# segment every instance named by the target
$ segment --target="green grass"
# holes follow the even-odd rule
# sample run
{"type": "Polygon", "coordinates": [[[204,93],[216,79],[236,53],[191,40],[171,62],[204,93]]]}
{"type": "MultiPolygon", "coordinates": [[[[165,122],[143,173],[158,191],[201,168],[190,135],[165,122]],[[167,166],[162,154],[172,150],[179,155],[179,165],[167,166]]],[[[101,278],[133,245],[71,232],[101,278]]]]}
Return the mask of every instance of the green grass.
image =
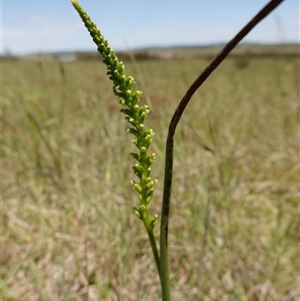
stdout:
{"type": "MultiPolygon", "coordinates": [[[[2,120],[3,126],[2,149],[2,186],[3,190],[2,215],[1,293],[3,300],[159,300],[160,285],[147,236],[142,225],[132,212],[132,207],[139,204],[129,181],[133,178],[131,152],[135,149],[124,129],[128,125],[119,112],[121,108],[111,90],[111,86],[101,61],[75,62],[62,65],[58,63],[41,63],[21,61],[2,61],[2,120]]],[[[242,69],[234,60],[229,59],[221,65],[196,94],[188,107],[178,128],[175,140],[174,178],[169,239],[170,251],[172,300],[299,300],[299,281],[299,59],[273,59],[249,60],[242,69]],[[214,153],[204,149],[207,145],[214,153]]],[[[205,66],[205,61],[190,60],[186,61],[139,61],[140,74],[131,63],[126,63],[127,74],[135,76],[138,90],[144,90],[144,102],[151,101],[151,111],[147,124],[156,132],[152,146],[157,158],[152,174],[159,179],[150,209],[155,213],[160,211],[162,197],[164,148],[168,124],[177,104],[188,87],[205,66]]],[[[155,227],[156,236],[160,227],[155,227]]]]}

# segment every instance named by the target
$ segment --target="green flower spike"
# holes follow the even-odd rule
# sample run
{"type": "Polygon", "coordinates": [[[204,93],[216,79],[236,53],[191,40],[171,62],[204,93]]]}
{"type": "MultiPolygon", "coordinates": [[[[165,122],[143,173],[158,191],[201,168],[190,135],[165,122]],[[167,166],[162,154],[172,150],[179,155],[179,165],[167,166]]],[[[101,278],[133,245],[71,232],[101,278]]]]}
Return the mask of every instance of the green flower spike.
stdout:
{"type": "Polygon", "coordinates": [[[158,220],[158,216],[149,217],[148,206],[153,194],[153,188],[157,181],[150,178],[151,165],[155,160],[155,154],[147,154],[148,149],[154,135],[154,131],[144,127],[144,122],[149,113],[148,105],[139,106],[140,97],[142,92],[138,91],[134,91],[133,86],[135,82],[133,77],[126,76],[124,64],[118,59],[115,53],[110,47],[107,41],[87,14],[81,7],[76,0],[71,0],[72,4],[80,16],[94,41],[97,46],[98,52],[103,56],[103,62],[107,67],[107,74],[113,83],[113,93],[120,98],[120,104],[124,106],[120,111],[125,115],[125,119],[132,125],[126,131],[132,134],[135,137],[131,140],[136,146],[139,152],[137,153],[131,153],[131,155],[137,162],[132,168],[139,181],[131,181],[133,187],[138,194],[140,203],[139,207],[135,207],[134,211],[138,218],[142,220],[148,233],[153,253],[159,271],[159,259],[155,240],[153,234],[153,229],[158,220]]]}

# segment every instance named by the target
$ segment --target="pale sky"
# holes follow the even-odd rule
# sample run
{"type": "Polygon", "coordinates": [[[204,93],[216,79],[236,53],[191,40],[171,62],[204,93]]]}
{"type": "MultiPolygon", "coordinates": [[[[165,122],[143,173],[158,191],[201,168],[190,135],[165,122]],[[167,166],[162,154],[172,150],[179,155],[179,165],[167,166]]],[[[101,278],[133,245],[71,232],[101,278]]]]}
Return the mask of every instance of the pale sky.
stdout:
{"type": "MultiPolygon", "coordinates": [[[[226,42],[234,36],[242,26],[246,24],[269,0],[154,0],[150,1],[140,0],[79,0],[79,2],[88,13],[109,42],[113,49],[118,50],[131,49],[152,46],[197,45],[226,42]]],[[[88,33],[69,0],[1,0],[1,53],[9,51],[13,54],[23,54],[53,51],[88,51],[96,49],[88,33]]],[[[265,19],[245,38],[244,42],[268,43],[299,42],[299,0],[286,0],[265,19]]]]}

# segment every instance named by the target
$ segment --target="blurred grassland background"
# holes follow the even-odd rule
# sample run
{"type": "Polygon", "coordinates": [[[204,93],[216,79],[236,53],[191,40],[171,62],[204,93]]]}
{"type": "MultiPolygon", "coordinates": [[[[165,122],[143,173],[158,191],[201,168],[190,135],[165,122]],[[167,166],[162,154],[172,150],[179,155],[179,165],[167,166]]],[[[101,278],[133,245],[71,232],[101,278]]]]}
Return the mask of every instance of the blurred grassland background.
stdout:
{"type": "MultiPolygon", "coordinates": [[[[142,224],[131,211],[139,203],[129,181],[134,178],[131,166],[135,163],[128,153],[136,150],[125,130],[128,125],[119,111],[121,107],[112,92],[100,57],[92,60],[77,60],[69,63],[23,59],[2,61],[2,187],[3,191],[2,212],[1,296],[3,301],[26,300],[34,301],[61,300],[160,300],[160,285],[147,237],[142,224]]],[[[175,155],[169,240],[170,246],[171,280],[173,300],[299,300],[299,57],[252,58],[246,56],[242,58],[229,58],[221,65],[193,97],[178,127],[175,139],[175,155]]],[[[156,132],[151,149],[158,157],[152,168],[153,177],[159,179],[150,207],[153,213],[159,213],[161,207],[165,142],[169,121],[179,101],[189,86],[207,64],[207,59],[191,58],[187,60],[160,59],[125,61],[126,73],[135,77],[137,89],[143,91],[142,102],[149,104],[151,111],[146,124],[156,132]]],[[[159,224],[155,233],[159,237],[159,224]]]]}

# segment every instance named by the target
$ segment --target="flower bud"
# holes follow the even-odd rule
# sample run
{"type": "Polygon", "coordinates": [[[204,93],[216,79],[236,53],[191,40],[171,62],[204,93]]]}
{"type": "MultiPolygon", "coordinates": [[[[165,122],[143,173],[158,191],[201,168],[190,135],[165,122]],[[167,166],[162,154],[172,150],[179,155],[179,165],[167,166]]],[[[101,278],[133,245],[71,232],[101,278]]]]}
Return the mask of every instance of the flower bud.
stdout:
{"type": "Polygon", "coordinates": [[[134,206],[133,210],[137,217],[142,220],[142,215],[139,209],[135,207],[134,206]]]}

